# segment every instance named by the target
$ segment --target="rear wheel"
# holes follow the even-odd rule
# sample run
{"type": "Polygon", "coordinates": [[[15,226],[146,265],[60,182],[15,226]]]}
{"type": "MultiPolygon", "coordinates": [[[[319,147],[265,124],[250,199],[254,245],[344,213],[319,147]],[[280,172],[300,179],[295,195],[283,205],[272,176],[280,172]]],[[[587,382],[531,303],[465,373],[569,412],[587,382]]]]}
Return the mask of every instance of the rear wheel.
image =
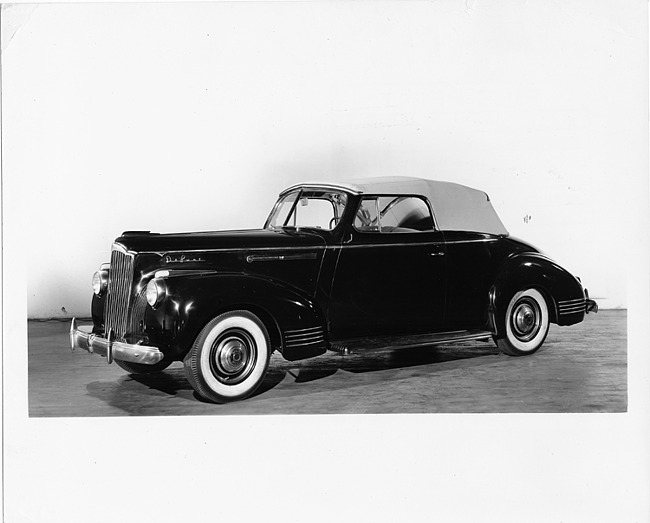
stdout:
{"type": "Polygon", "coordinates": [[[201,331],[184,360],[185,369],[188,380],[198,394],[204,398],[214,402],[222,403],[244,399],[253,393],[262,382],[267,370],[271,352],[269,335],[266,328],[259,318],[250,312],[241,310],[225,313],[211,320],[201,331]]]}
{"type": "Polygon", "coordinates": [[[516,292],[510,300],[501,321],[500,335],[496,340],[497,346],[503,353],[513,356],[529,355],[537,351],[543,343],[548,333],[549,327],[549,313],[546,301],[538,290],[532,288],[516,292]]]}

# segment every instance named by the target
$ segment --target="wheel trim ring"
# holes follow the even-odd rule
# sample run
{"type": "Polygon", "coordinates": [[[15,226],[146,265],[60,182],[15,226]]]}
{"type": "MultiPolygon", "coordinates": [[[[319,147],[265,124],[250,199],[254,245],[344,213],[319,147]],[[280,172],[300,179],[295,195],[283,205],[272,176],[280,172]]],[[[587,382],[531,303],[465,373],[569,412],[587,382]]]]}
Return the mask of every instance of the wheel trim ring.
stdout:
{"type": "Polygon", "coordinates": [[[257,346],[253,337],[243,329],[232,328],[226,330],[216,338],[211,347],[209,357],[210,370],[215,378],[220,382],[229,385],[235,385],[245,380],[253,371],[257,357],[257,346]]]}

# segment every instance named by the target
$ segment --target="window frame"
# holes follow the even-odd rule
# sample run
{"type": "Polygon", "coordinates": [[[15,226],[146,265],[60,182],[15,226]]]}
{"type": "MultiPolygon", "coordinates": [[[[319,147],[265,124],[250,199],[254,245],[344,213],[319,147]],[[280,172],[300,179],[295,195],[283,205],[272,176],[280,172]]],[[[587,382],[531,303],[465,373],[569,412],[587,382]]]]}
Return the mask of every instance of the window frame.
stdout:
{"type": "Polygon", "coordinates": [[[350,204],[350,196],[344,191],[330,188],[306,187],[301,187],[293,191],[289,191],[280,195],[273,208],[264,226],[265,229],[274,229],[293,228],[297,229],[304,228],[319,230],[330,233],[337,229],[342,222],[342,218],[350,204]],[[296,225],[297,214],[296,209],[299,202],[304,198],[327,201],[332,207],[332,219],[337,219],[336,224],[333,228],[328,228],[306,225],[296,225]],[[279,218],[276,213],[282,202],[294,195],[296,195],[286,216],[282,223],[277,223],[271,226],[271,221],[275,218],[279,218]],[[345,200],[342,209],[331,199],[325,196],[326,193],[338,195],[345,200]],[[324,194],[321,197],[305,195],[320,192],[324,194]],[[293,224],[289,224],[292,220],[293,224]]]}
{"type": "Polygon", "coordinates": [[[355,232],[362,234],[406,234],[440,232],[433,208],[429,200],[425,196],[418,194],[406,194],[384,193],[382,194],[364,194],[360,195],[358,204],[352,218],[352,226],[355,232]],[[407,199],[408,198],[413,198],[421,200],[426,206],[429,212],[432,222],[433,228],[431,229],[422,231],[413,229],[413,230],[395,232],[382,230],[381,219],[383,213],[384,214],[397,204],[399,200],[407,199]],[[377,230],[362,230],[356,227],[356,223],[357,215],[364,201],[374,199],[377,216],[377,230]],[[394,198],[385,208],[382,212],[379,208],[379,198],[383,197],[394,198]]]}

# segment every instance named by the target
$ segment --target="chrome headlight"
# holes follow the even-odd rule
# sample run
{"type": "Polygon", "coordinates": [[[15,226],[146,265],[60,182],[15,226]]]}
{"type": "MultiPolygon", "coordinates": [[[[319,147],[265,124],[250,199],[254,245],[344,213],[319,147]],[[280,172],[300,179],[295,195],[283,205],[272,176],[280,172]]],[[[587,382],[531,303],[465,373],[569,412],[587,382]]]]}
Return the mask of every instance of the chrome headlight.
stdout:
{"type": "Polygon", "coordinates": [[[108,271],[105,267],[105,265],[102,265],[102,268],[94,273],[92,279],[92,283],[93,291],[95,295],[100,296],[106,292],[108,284],[108,271]]]}
{"type": "Polygon", "coordinates": [[[154,278],[147,283],[146,292],[146,299],[149,305],[153,308],[155,308],[162,303],[165,298],[166,294],[166,285],[164,280],[160,278],[154,278]]]}

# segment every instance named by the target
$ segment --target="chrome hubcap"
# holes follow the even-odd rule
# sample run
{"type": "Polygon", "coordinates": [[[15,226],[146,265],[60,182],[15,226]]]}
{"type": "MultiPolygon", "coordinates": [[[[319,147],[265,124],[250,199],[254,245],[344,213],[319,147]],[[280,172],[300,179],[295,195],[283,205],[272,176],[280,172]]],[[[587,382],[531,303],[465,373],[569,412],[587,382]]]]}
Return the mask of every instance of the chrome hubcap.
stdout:
{"type": "Polygon", "coordinates": [[[228,374],[233,374],[238,372],[245,366],[246,360],[246,348],[238,339],[232,339],[222,343],[222,346],[218,350],[219,363],[221,368],[228,374]]]}
{"type": "Polygon", "coordinates": [[[531,300],[526,299],[519,302],[515,305],[511,318],[511,324],[514,335],[521,341],[528,341],[534,338],[540,330],[541,324],[541,312],[537,303],[531,300]]]}
{"type": "Polygon", "coordinates": [[[210,365],[213,375],[220,381],[228,384],[233,385],[242,381],[249,375],[253,368],[257,352],[257,348],[253,339],[247,332],[239,329],[231,329],[221,334],[214,343],[211,349],[210,358],[210,365]]]}

